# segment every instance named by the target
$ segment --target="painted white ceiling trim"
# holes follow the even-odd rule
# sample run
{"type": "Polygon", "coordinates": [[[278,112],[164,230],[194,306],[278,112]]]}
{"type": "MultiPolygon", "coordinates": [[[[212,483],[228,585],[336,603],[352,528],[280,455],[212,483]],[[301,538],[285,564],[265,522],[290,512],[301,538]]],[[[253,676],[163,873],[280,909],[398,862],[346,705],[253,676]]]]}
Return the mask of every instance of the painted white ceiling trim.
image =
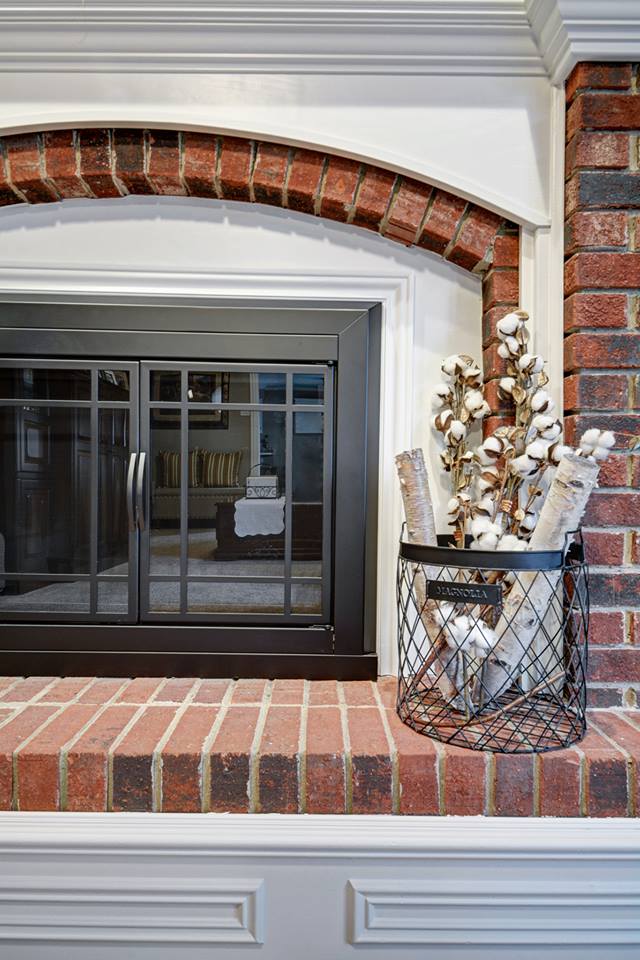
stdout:
{"type": "Polygon", "coordinates": [[[550,76],[560,83],[578,59],[628,59],[640,55],[640,2],[636,0],[382,0],[188,0],[155,0],[116,3],[105,0],[6,0],[0,7],[0,72],[105,72],[405,74],[550,76]]]}

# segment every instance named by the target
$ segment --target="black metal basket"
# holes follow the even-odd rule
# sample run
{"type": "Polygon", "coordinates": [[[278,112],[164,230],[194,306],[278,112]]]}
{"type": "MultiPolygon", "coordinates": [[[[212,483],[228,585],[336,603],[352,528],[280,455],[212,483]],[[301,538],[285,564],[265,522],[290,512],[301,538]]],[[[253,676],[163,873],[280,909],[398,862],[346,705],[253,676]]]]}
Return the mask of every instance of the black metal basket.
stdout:
{"type": "Polygon", "coordinates": [[[588,572],[579,533],[566,551],[514,552],[463,550],[447,546],[449,538],[439,537],[440,547],[400,543],[397,580],[399,635],[399,682],[397,708],[400,718],[419,733],[463,747],[506,753],[542,752],[566,747],[584,737],[585,727],[588,614],[588,572]]]}

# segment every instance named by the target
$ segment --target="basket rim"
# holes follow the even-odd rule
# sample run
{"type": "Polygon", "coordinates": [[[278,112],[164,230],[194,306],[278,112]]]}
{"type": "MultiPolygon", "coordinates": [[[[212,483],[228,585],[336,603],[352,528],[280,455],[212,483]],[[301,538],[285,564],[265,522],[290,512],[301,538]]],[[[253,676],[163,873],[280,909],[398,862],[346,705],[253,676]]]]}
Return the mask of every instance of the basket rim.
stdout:
{"type": "MultiPolygon", "coordinates": [[[[466,547],[462,549],[448,546],[418,544],[400,540],[399,547],[399,555],[402,559],[434,566],[465,568],[479,567],[494,570],[525,570],[536,571],[561,570],[565,565],[565,551],[510,551],[478,550],[466,547]]],[[[575,562],[583,562],[580,557],[576,557],[575,562]]]]}

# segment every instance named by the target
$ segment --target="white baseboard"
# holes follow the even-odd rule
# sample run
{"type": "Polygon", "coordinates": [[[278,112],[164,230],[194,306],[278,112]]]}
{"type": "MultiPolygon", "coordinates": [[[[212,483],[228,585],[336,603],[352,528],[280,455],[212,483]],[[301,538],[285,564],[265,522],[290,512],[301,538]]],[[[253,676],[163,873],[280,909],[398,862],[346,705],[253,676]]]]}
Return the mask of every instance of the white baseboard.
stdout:
{"type": "Polygon", "coordinates": [[[0,815],[0,959],[17,960],[107,959],[242,958],[337,960],[358,955],[413,960],[494,960],[497,956],[530,960],[537,958],[636,960],[640,953],[640,824],[627,820],[584,820],[385,817],[15,813],[0,815]]]}

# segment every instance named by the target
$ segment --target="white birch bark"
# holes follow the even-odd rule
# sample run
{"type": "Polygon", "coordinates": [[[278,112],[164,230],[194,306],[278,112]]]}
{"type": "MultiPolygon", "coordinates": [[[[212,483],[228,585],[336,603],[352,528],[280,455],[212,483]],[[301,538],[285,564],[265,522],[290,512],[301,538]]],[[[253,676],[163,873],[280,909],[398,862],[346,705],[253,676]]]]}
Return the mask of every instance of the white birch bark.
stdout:
{"type": "MultiPolygon", "coordinates": [[[[395,459],[403,499],[408,541],[415,544],[436,545],[437,539],[434,514],[427,473],[422,450],[418,448],[398,454],[395,459]]],[[[426,598],[426,580],[438,578],[438,569],[425,566],[416,575],[414,585],[417,604],[425,631],[432,649],[436,654],[434,662],[436,676],[435,681],[445,700],[449,701],[457,698],[457,691],[446,670],[455,671],[455,663],[443,664],[438,654],[443,652],[450,659],[444,636],[443,630],[437,617],[437,602],[426,598]]]]}
{"type": "MultiPolygon", "coordinates": [[[[499,639],[488,659],[483,678],[484,687],[483,700],[498,696],[511,685],[513,676],[529,653],[548,605],[558,585],[560,572],[549,571],[546,576],[535,571],[521,571],[505,602],[503,612],[495,630],[499,639]]],[[[550,487],[530,542],[531,550],[564,550],[568,534],[578,529],[590,495],[596,484],[599,468],[597,463],[571,453],[562,458],[550,487]]]]}

